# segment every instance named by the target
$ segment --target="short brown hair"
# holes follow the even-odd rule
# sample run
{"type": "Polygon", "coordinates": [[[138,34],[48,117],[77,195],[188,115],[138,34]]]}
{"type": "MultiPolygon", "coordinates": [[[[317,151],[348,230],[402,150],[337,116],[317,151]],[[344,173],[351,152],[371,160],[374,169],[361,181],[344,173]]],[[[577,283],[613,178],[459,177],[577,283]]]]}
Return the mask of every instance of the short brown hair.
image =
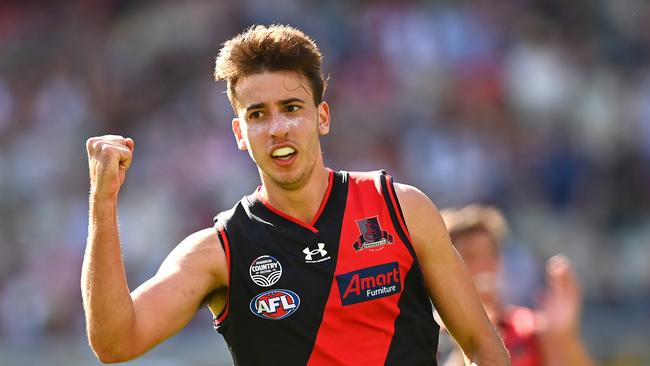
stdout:
{"type": "Polygon", "coordinates": [[[285,25],[255,25],[224,43],[217,57],[214,75],[215,80],[225,80],[228,84],[228,97],[234,107],[234,92],[237,82],[245,76],[270,71],[296,71],[306,77],[311,87],[315,104],[320,104],[326,87],[322,72],[322,55],[314,41],[298,29],[285,25]]]}
{"type": "Polygon", "coordinates": [[[508,230],[507,224],[502,214],[496,207],[473,204],[468,206],[441,210],[441,214],[449,232],[449,234],[453,242],[460,236],[478,231],[484,231],[493,238],[498,249],[508,230]]]}

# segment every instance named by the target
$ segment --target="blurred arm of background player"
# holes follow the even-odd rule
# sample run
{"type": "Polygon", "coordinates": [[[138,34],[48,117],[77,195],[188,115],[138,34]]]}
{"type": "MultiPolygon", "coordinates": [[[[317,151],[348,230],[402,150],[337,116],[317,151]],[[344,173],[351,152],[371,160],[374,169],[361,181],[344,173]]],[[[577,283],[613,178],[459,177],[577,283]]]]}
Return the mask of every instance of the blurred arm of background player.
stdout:
{"type": "Polygon", "coordinates": [[[580,337],[580,322],[582,307],[582,289],[568,259],[562,255],[556,255],[548,260],[546,268],[547,290],[543,297],[541,310],[539,314],[539,330],[543,353],[543,357],[546,365],[566,365],[585,366],[594,364],[589,355],[580,337]]]}
{"type": "MultiPolygon", "coordinates": [[[[182,242],[170,253],[154,276],[130,293],[122,260],[117,222],[117,197],[133,157],[134,143],[132,139],[109,135],[88,139],[86,144],[89,164],[90,184],[88,239],[82,267],[81,286],[89,343],[97,357],[104,363],[122,362],[137,357],[180,330],[190,321],[208,295],[227,284],[226,260],[214,228],[205,229],[191,235],[182,242]]],[[[218,307],[217,300],[212,300],[211,308],[218,307]]]]}
{"type": "MultiPolygon", "coordinates": [[[[486,312],[501,334],[510,353],[513,366],[551,365],[556,366],[589,366],[593,363],[580,337],[580,320],[582,301],[582,292],[577,278],[568,259],[562,255],[556,255],[547,261],[546,272],[547,284],[540,308],[535,310],[503,303],[498,288],[497,281],[501,258],[500,254],[501,242],[507,231],[507,224],[499,211],[492,207],[472,205],[467,207],[442,210],[442,214],[455,246],[471,273],[484,305],[486,312]]],[[[463,365],[462,353],[456,348],[443,364],[447,366],[463,365]]]]}
{"type": "MultiPolygon", "coordinates": [[[[513,366],[524,365],[573,366],[589,366],[594,365],[580,337],[581,290],[580,286],[567,258],[561,255],[557,255],[547,260],[547,276],[548,286],[542,302],[542,308],[534,312],[535,332],[538,337],[541,354],[540,363],[528,361],[538,358],[530,355],[511,354],[513,366]],[[525,361],[519,362],[520,358],[525,361]]],[[[457,349],[452,352],[443,365],[448,366],[464,365],[462,353],[457,349]]],[[[496,318],[500,315],[496,309],[486,309],[492,319],[498,323],[496,318]]],[[[510,349],[511,345],[506,340],[506,347],[510,349]]]]}
{"type": "Polygon", "coordinates": [[[430,299],[434,303],[451,334],[467,356],[467,361],[480,365],[510,365],[508,354],[501,339],[486,314],[471,277],[457,252],[452,245],[444,223],[438,210],[428,197],[414,187],[402,184],[395,184],[395,190],[402,208],[406,225],[410,234],[411,240],[423,273],[424,280],[430,299]]]}

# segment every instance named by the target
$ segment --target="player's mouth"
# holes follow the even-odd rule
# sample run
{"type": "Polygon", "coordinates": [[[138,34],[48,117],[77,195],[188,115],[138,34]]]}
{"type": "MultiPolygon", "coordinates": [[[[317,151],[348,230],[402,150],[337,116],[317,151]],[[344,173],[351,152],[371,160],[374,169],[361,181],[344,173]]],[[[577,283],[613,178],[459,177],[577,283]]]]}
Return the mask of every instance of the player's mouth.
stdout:
{"type": "Polygon", "coordinates": [[[288,165],[292,163],[297,153],[297,151],[292,147],[288,146],[285,146],[274,149],[271,154],[274,161],[280,165],[288,165]]]}

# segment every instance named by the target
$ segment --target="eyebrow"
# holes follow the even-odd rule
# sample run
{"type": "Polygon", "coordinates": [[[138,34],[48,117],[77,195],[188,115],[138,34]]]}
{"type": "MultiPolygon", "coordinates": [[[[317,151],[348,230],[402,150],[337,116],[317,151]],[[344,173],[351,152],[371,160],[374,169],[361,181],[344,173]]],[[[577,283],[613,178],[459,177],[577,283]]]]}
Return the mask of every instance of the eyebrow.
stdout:
{"type": "Polygon", "coordinates": [[[290,98],[283,100],[282,100],[277,104],[284,105],[294,103],[296,102],[305,103],[304,100],[300,99],[301,98],[297,98],[293,97],[295,98],[290,98]]]}
{"type": "MultiPolygon", "coordinates": [[[[277,103],[279,105],[285,105],[298,102],[301,103],[306,103],[302,99],[293,97],[295,98],[290,98],[282,100],[277,103]]],[[[252,104],[247,107],[246,108],[246,112],[247,111],[264,108],[265,104],[266,103],[254,103],[256,104],[252,104]]]]}
{"type": "Polygon", "coordinates": [[[263,103],[257,103],[255,104],[250,105],[244,110],[248,111],[256,109],[260,109],[264,107],[266,105],[263,103]]]}

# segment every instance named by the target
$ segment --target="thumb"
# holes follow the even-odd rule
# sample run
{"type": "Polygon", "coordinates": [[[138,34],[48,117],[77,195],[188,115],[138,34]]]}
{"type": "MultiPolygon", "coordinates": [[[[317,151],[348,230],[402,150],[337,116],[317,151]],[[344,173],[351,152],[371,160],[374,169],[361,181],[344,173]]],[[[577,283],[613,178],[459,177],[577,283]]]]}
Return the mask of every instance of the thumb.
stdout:
{"type": "Polygon", "coordinates": [[[133,154],[132,153],[133,147],[132,142],[130,147],[129,147],[127,142],[127,146],[123,146],[116,149],[117,153],[118,153],[119,165],[121,169],[128,169],[130,166],[132,162],[132,158],[133,154]]]}
{"type": "Polygon", "coordinates": [[[126,138],[126,147],[132,152],[133,152],[135,143],[134,144],[134,140],[130,138],[126,138]]]}

